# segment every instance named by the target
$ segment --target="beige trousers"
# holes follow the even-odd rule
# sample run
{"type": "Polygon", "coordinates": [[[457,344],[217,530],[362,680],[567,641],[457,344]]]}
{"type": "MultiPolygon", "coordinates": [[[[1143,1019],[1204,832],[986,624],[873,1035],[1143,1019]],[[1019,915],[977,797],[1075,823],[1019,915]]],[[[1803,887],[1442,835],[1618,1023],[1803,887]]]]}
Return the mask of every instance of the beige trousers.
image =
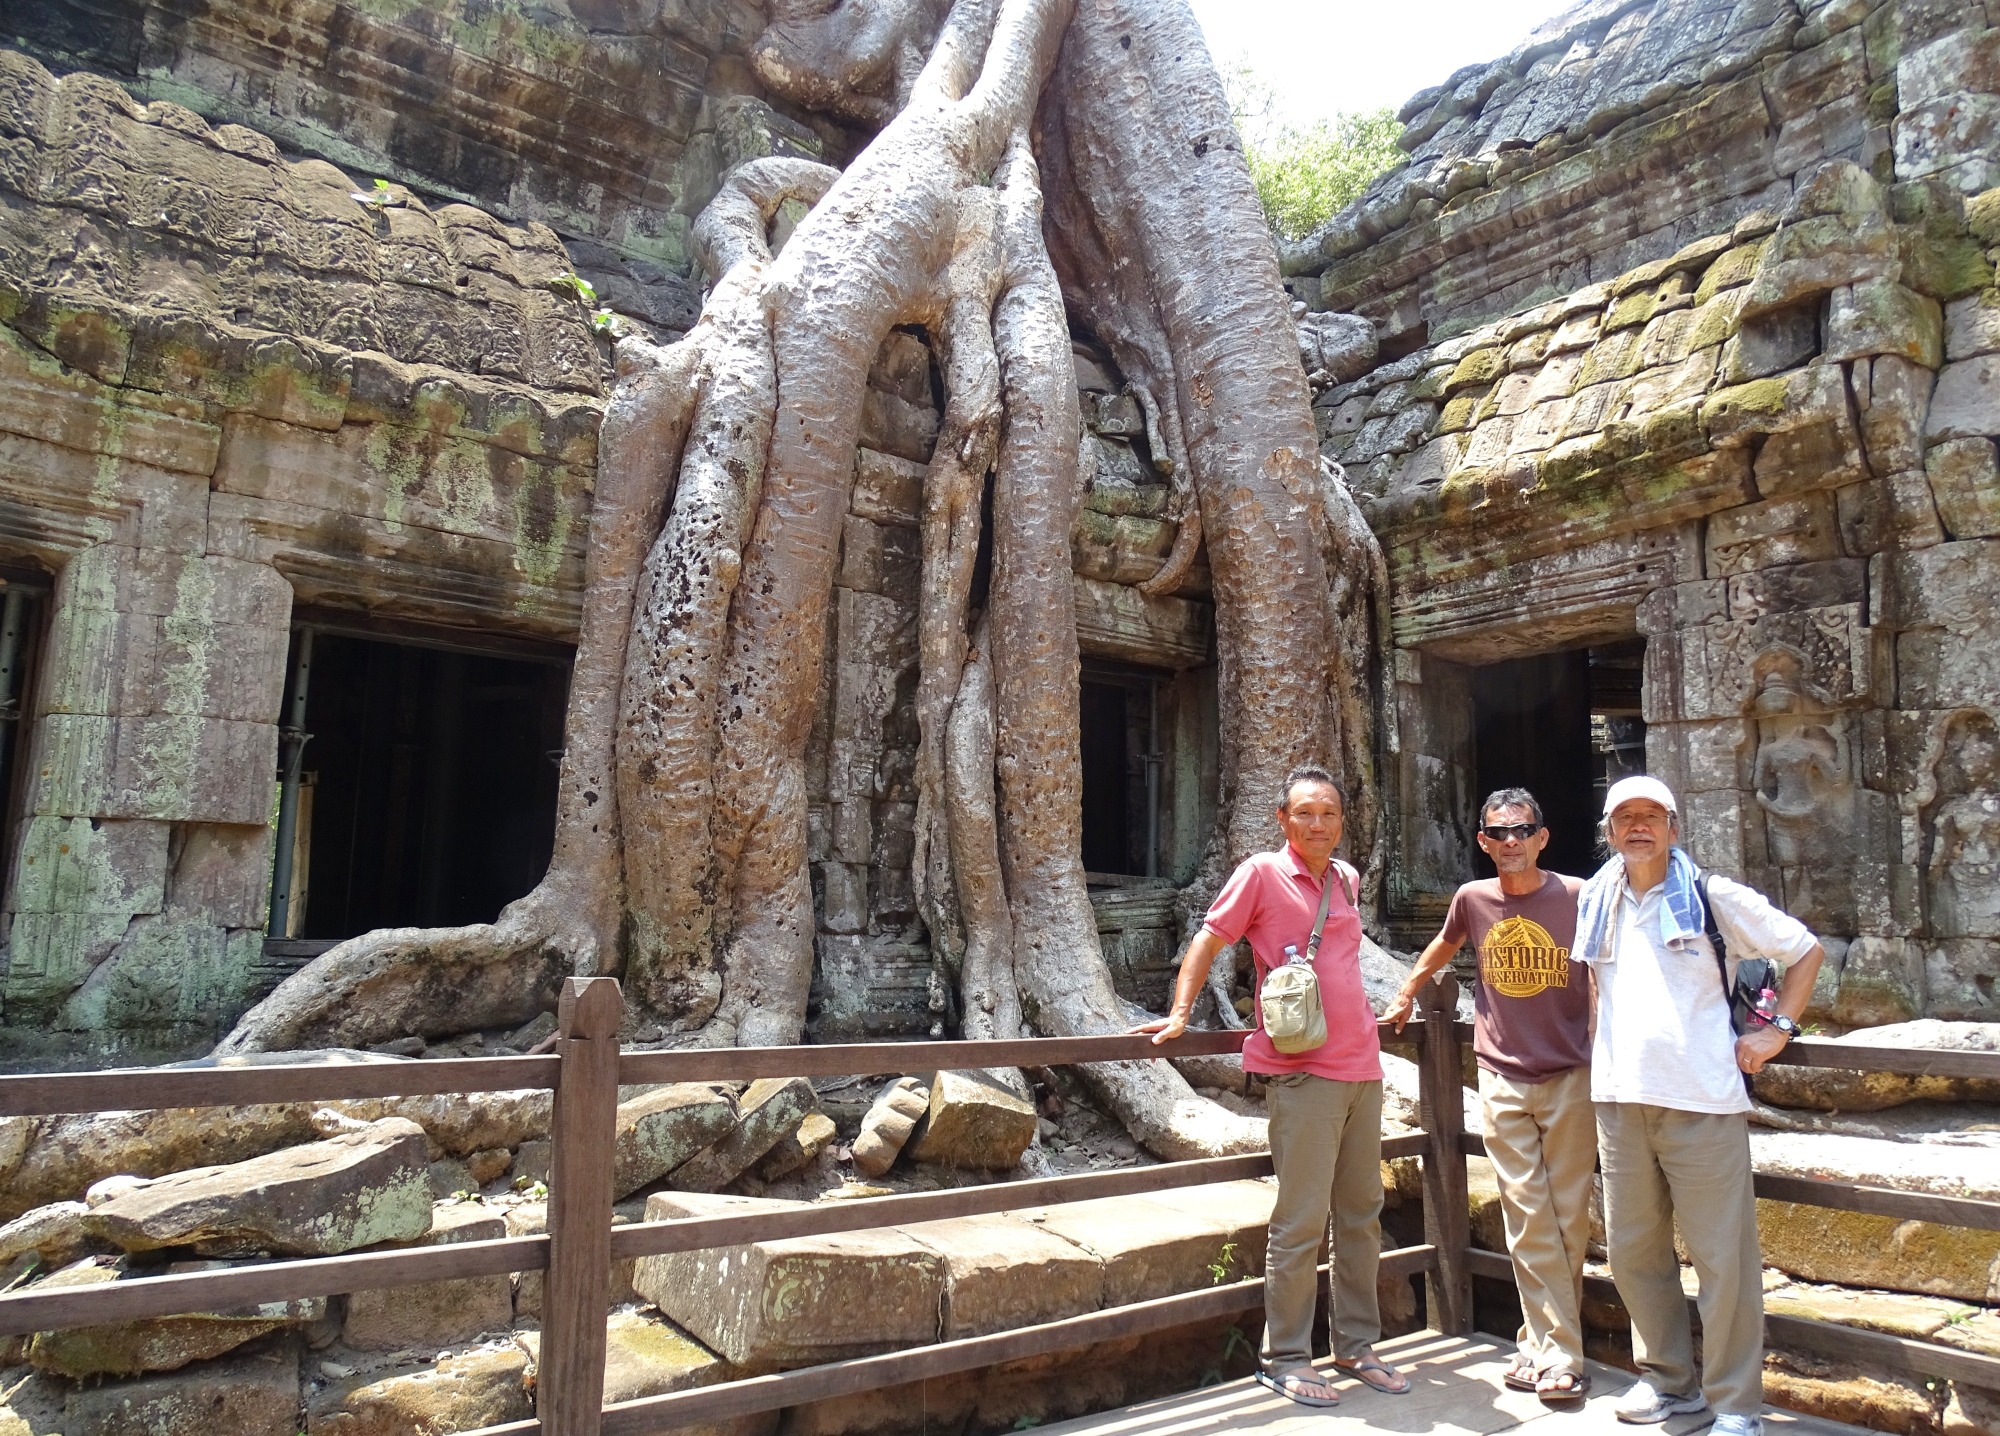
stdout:
{"type": "Polygon", "coordinates": [[[1698,1278],[1697,1304],[1703,1328],[1701,1390],[1717,1414],[1757,1415],[1762,1409],[1763,1306],[1762,1272],[1746,1115],[1693,1113],[1644,1104],[1602,1102],[1596,1109],[1603,1168],[1608,1250],[1614,1279],[1632,1320],[1635,1359],[1642,1375],[1660,1391],[1686,1395],[1696,1388],[1691,1327],[1673,1241],[1676,1221],[1698,1278]]]}
{"type": "Polygon", "coordinates": [[[1351,1362],[1365,1354],[1381,1334],[1376,1282],[1381,1242],[1379,1218],[1384,1196],[1381,1165],[1382,1082],[1344,1082],[1303,1074],[1268,1077],[1267,1106],[1271,1151],[1279,1189],[1269,1224],[1266,1265],[1264,1369],[1278,1374],[1311,1365],[1319,1251],[1332,1223],[1332,1351],[1337,1359],[1351,1362]]]}
{"type": "Polygon", "coordinates": [[[1589,1233],[1591,1186],[1597,1158],[1597,1138],[1587,1066],[1535,1083],[1520,1082],[1482,1068],[1479,1077],[1485,1143],[1498,1181],[1507,1246],[1521,1300],[1524,1322],[1518,1345],[1520,1362],[1538,1372],[1563,1369],[1584,1371],[1580,1294],[1589,1233]]]}

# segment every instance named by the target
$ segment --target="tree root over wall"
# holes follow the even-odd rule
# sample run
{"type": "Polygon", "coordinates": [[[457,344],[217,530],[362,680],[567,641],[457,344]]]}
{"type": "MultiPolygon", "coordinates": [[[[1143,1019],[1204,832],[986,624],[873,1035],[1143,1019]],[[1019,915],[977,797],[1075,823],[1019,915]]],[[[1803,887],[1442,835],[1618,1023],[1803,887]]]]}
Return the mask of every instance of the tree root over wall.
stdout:
{"type": "MultiPolygon", "coordinates": [[[[971,1037],[1114,1032],[1132,1021],[1102,959],[1080,860],[1079,656],[1072,604],[1070,535],[1082,494],[1071,325],[1107,343],[1139,393],[1156,454],[1171,464],[1182,540],[1149,588],[1169,593],[1205,542],[1217,604],[1223,751],[1222,810],[1199,883],[1273,839],[1269,816],[1285,770],[1302,759],[1334,760],[1372,791],[1367,666],[1372,541],[1322,484],[1308,390],[1274,256],[1215,70],[1182,0],[782,0],[754,57],[775,92],[880,130],[844,174],[804,160],[758,159],[737,169],[696,225],[697,249],[712,288],[700,321],[667,349],[624,339],[601,440],[580,639],[569,702],[554,857],[544,881],[488,926],[371,932],[320,957],[243,1018],[222,1051],[353,1044],[525,1019],[569,973],[623,973],[631,1007],[688,1044],[782,1044],[800,1039],[814,958],[805,765],[869,367],[894,327],[921,327],[945,380],[946,410],[923,493],[916,883],[971,1037]],[[774,258],[768,226],[791,199],[813,207],[774,258]],[[992,570],[982,606],[975,608],[974,561],[990,499],[992,570]]],[[[1089,1080],[1138,1139],[1164,1157],[1260,1148],[1263,1126],[1200,1099],[1165,1062],[1095,1066],[1089,1080]]]]}

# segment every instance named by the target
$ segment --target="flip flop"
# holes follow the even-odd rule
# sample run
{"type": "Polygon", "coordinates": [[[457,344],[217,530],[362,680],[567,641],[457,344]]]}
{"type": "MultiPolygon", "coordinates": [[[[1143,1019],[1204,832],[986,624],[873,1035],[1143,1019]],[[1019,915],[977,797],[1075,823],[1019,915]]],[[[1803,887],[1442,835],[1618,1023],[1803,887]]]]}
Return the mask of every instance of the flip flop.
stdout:
{"type": "Polygon", "coordinates": [[[1413,1388],[1408,1378],[1394,1368],[1385,1364],[1373,1354],[1355,1363],[1333,1362],[1336,1369],[1354,1377],[1373,1390],[1388,1395],[1407,1395],[1413,1388]],[[1371,1379],[1370,1372],[1380,1374],[1385,1380],[1371,1379]],[[1389,1381],[1402,1381],[1400,1386],[1389,1384],[1389,1381]]]}
{"type": "Polygon", "coordinates": [[[1588,1372],[1578,1372],[1565,1368],[1544,1373],[1534,1389],[1543,1402],[1552,1403],[1580,1400],[1586,1397],[1590,1388],[1590,1377],[1588,1372]],[[1553,1384],[1566,1381],[1567,1385],[1553,1384]]]}
{"type": "Polygon", "coordinates": [[[1258,1383],[1298,1404],[1313,1407],[1331,1407],[1339,1404],[1339,1398],[1326,1378],[1311,1369],[1303,1369],[1279,1374],[1259,1371],[1254,1374],[1258,1383]],[[1308,1395],[1305,1389],[1309,1384],[1319,1387],[1326,1395],[1308,1395]]]}
{"type": "Polygon", "coordinates": [[[1509,1389],[1531,1393],[1537,1392],[1538,1372],[1533,1367],[1521,1362],[1517,1359],[1503,1374],[1503,1385],[1509,1389]]]}

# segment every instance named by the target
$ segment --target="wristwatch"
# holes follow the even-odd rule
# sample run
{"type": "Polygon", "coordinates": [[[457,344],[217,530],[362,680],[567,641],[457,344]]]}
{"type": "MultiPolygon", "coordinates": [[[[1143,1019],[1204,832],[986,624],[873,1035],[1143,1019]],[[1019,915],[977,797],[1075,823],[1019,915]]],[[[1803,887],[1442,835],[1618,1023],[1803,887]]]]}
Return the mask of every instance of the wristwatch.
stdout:
{"type": "Polygon", "coordinates": [[[1782,1014],[1776,1014],[1767,1019],[1767,1025],[1779,1031],[1789,1040],[1799,1036],[1801,1030],[1796,1022],[1782,1014]]]}

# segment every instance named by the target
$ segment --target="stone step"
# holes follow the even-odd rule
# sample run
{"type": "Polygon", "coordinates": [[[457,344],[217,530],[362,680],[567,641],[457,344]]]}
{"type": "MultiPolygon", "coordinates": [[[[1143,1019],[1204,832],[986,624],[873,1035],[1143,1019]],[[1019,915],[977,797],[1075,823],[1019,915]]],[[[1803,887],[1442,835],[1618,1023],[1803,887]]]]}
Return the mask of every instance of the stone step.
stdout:
{"type": "MultiPolygon", "coordinates": [[[[740,1369],[770,1370],[878,1352],[1047,1321],[1259,1275],[1275,1184],[1258,1179],[861,1232],[779,1240],[640,1259],[634,1285],[661,1313],[740,1369]]],[[[796,1209],[800,1203],[666,1191],[648,1199],[647,1220],[796,1209]]]]}

